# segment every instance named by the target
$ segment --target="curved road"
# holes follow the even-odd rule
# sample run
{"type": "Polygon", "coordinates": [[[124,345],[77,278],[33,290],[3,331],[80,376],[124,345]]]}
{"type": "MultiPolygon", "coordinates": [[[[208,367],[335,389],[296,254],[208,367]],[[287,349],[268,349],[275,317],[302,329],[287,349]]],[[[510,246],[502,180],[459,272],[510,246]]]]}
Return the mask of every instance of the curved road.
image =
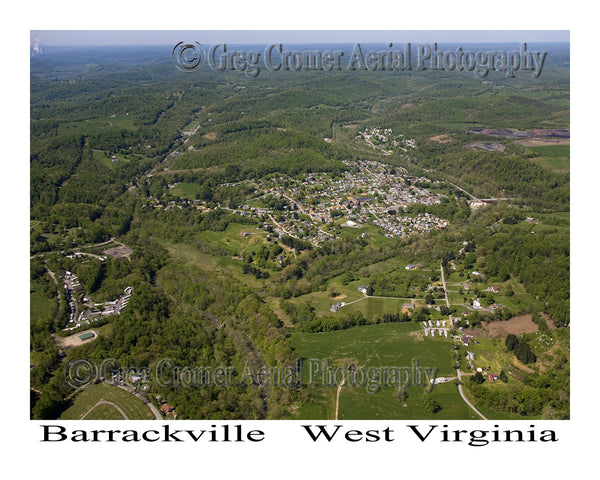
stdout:
{"type": "Polygon", "coordinates": [[[461,396],[467,405],[480,417],[484,420],[488,420],[482,413],[478,411],[472,403],[468,400],[463,391],[462,384],[462,380],[461,375],[460,368],[456,368],[457,373],[458,385],[458,390],[461,396]]]}

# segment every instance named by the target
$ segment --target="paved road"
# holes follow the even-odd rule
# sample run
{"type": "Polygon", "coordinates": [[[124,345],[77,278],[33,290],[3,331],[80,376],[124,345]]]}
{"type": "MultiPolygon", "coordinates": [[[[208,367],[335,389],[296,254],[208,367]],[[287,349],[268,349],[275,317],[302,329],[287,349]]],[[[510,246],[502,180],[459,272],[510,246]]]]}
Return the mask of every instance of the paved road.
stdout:
{"type": "Polygon", "coordinates": [[[136,392],[132,391],[126,387],[124,386],[118,386],[121,388],[135,396],[143,402],[152,411],[154,415],[156,420],[162,420],[163,418],[161,414],[157,408],[149,401],[144,398],[143,396],[136,392]]]}
{"type": "Polygon", "coordinates": [[[480,201],[480,199],[476,197],[462,188],[457,185],[453,183],[448,181],[448,183],[449,183],[456,188],[466,194],[470,197],[475,201],[480,201]]]}
{"type": "Polygon", "coordinates": [[[478,411],[472,403],[468,400],[463,391],[461,375],[460,369],[458,368],[455,370],[457,371],[458,385],[458,389],[461,396],[467,405],[480,417],[484,420],[488,420],[482,413],[478,411]]]}

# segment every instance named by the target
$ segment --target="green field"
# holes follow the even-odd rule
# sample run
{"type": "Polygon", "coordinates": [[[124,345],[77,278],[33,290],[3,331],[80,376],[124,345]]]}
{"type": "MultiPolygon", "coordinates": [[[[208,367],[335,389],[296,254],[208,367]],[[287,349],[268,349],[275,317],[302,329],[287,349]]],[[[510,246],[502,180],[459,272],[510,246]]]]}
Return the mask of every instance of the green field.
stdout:
{"type": "Polygon", "coordinates": [[[380,317],[386,313],[394,314],[401,313],[403,308],[403,305],[412,301],[409,299],[387,298],[373,297],[365,297],[364,299],[360,300],[355,303],[341,307],[339,311],[343,313],[349,313],[353,311],[359,311],[368,319],[373,319],[376,317],[380,317]]]}
{"type": "Polygon", "coordinates": [[[513,312],[518,312],[524,310],[540,309],[542,305],[540,301],[536,301],[531,295],[527,293],[523,285],[513,278],[503,282],[479,282],[475,283],[467,280],[465,276],[460,276],[460,273],[453,272],[446,277],[449,301],[454,306],[458,307],[458,314],[467,309],[463,298],[467,298],[468,303],[475,296],[474,291],[476,288],[483,292],[489,287],[498,286],[500,290],[498,293],[491,293],[496,304],[509,308],[513,312]],[[460,290],[462,284],[467,284],[469,289],[462,288],[463,293],[459,294],[460,290]],[[504,293],[512,289],[513,294],[509,296],[504,293]]]}
{"type": "Polygon", "coordinates": [[[181,182],[172,189],[170,193],[173,195],[183,199],[187,199],[192,200],[196,199],[196,195],[202,191],[202,186],[194,183],[181,182]]]}
{"type": "Polygon", "coordinates": [[[150,420],[155,418],[153,413],[143,402],[133,395],[118,387],[114,387],[103,384],[97,384],[85,389],[81,390],[74,399],[72,404],[68,409],[64,411],[60,417],[61,420],[76,420],[81,418],[85,415],[85,419],[121,419],[122,415],[113,405],[103,403],[96,405],[101,401],[109,402],[116,405],[121,409],[128,419],[133,420],[150,420]]]}
{"type": "MultiPolygon", "coordinates": [[[[420,327],[415,322],[364,326],[326,333],[311,333],[293,332],[291,342],[298,358],[325,360],[336,366],[352,364],[364,369],[375,367],[411,367],[415,358],[420,367],[437,369],[437,377],[454,377],[452,342],[444,337],[431,338],[422,336],[420,327]]],[[[397,387],[382,387],[377,393],[370,393],[365,386],[346,386],[341,389],[338,419],[459,418],[469,419],[476,418],[459,396],[455,382],[451,381],[445,384],[435,385],[430,395],[442,408],[437,414],[431,413],[424,404],[426,398],[425,387],[415,386],[407,388],[408,396],[400,402],[397,397],[397,387]]],[[[311,395],[311,400],[300,408],[297,415],[301,419],[318,418],[334,419],[337,388],[319,385],[311,395]]],[[[308,366],[303,372],[308,383],[308,366]]]]}
{"type": "Polygon", "coordinates": [[[421,335],[422,328],[414,322],[360,326],[338,331],[323,333],[316,333],[294,332],[291,337],[292,346],[299,357],[310,358],[328,359],[332,361],[340,361],[344,359],[351,359],[361,366],[410,366],[412,359],[418,359],[421,365],[439,369],[438,376],[445,376],[451,375],[453,371],[452,344],[450,340],[442,337],[433,339],[421,335]]]}
{"type": "Polygon", "coordinates": [[[85,416],[85,420],[120,420],[124,419],[122,414],[111,404],[100,404],[95,407],[85,416]]]}
{"type": "Polygon", "coordinates": [[[242,271],[243,261],[232,258],[233,254],[243,256],[248,251],[256,250],[260,245],[267,243],[266,233],[260,231],[253,226],[231,223],[224,232],[204,231],[198,235],[199,240],[218,246],[232,253],[232,255],[216,256],[200,252],[196,247],[182,243],[175,243],[164,240],[157,240],[161,245],[168,250],[170,256],[174,262],[186,265],[196,265],[205,270],[218,271],[232,275],[233,277],[251,287],[256,287],[264,285],[264,281],[258,280],[252,275],[244,275],[242,271]]]}
{"type": "Polygon", "coordinates": [[[560,173],[568,173],[570,166],[570,145],[550,145],[546,146],[527,147],[526,149],[534,152],[540,156],[537,158],[533,159],[533,161],[544,167],[549,168],[560,173]]]}
{"type": "MultiPolygon", "coordinates": [[[[365,240],[371,245],[376,246],[381,246],[387,243],[388,239],[381,233],[382,229],[374,225],[364,224],[360,228],[346,227],[341,227],[341,229],[334,234],[339,237],[350,240],[359,238],[363,233],[368,235],[365,240]]],[[[343,218],[336,223],[341,224],[346,222],[347,218],[343,218]]]]}
{"type": "Polygon", "coordinates": [[[256,249],[262,244],[267,242],[266,238],[267,234],[253,226],[234,223],[230,223],[223,232],[208,231],[203,231],[198,235],[201,240],[210,242],[226,249],[231,250],[238,255],[242,255],[248,251],[256,249]]]}
{"type": "Polygon", "coordinates": [[[56,298],[52,299],[48,298],[42,291],[39,283],[35,281],[31,281],[30,286],[30,321],[34,322],[38,319],[43,319],[45,320],[51,318],[55,315],[56,303],[56,298]]]}
{"type": "Polygon", "coordinates": [[[398,401],[396,388],[385,388],[375,394],[370,394],[363,388],[343,388],[340,397],[338,419],[343,420],[372,419],[475,419],[479,418],[461,399],[457,390],[456,382],[452,381],[442,384],[436,385],[430,394],[424,393],[424,389],[420,387],[408,387],[406,400],[398,401]],[[433,415],[424,404],[427,394],[440,405],[441,410],[433,415]]]}
{"type": "Polygon", "coordinates": [[[116,168],[120,165],[124,165],[129,163],[132,161],[138,161],[142,156],[132,155],[127,155],[119,153],[116,154],[117,160],[115,161],[110,157],[113,155],[107,155],[107,153],[101,150],[94,150],[92,152],[94,160],[99,161],[103,165],[108,168],[112,170],[116,168]]]}

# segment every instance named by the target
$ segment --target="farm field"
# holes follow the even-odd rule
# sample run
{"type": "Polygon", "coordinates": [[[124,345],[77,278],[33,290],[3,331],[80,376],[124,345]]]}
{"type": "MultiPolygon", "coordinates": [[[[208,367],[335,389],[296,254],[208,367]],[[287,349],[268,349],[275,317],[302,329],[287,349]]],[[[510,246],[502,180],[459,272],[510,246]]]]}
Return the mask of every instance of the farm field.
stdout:
{"type": "Polygon", "coordinates": [[[410,387],[406,389],[406,399],[402,401],[398,400],[396,388],[385,388],[375,394],[371,394],[360,388],[343,388],[340,395],[338,420],[377,419],[463,419],[474,420],[479,418],[465,403],[459,395],[455,380],[443,384],[435,385],[431,393],[424,393],[424,389],[420,387],[410,387]],[[434,414],[427,409],[425,401],[429,396],[442,407],[440,411],[434,414]]]}
{"type": "MultiPolygon", "coordinates": [[[[302,358],[327,359],[331,365],[346,365],[350,362],[362,368],[388,366],[409,367],[415,358],[419,366],[438,369],[437,377],[454,377],[452,347],[450,341],[444,338],[424,338],[418,325],[414,323],[400,323],[356,327],[346,330],[325,333],[291,333],[291,343],[297,356],[302,358]]],[[[443,384],[435,385],[429,395],[443,408],[436,414],[431,414],[425,405],[425,388],[414,386],[407,388],[408,395],[402,403],[397,399],[397,387],[384,387],[375,394],[360,386],[344,387],[340,390],[338,419],[414,418],[476,418],[460,397],[454,381],[443,384]]],[[[311,401],[300,408],[297,414],[299,418],[334,418],[336,395],[336,387],[321,387],[311,396],[311,401]]]]}
{"type": "Polygon", "coordinates": [[[531,160],[542,166],[553,170],[558,173],[568,173],[570,168],[570,145],[550,145],[546,146],[540,146],[528,147],[527,149],[539,154],[540,156],[531,160]]]}
{"type": "Polygon", "coordinates": [[[68,409],[64,411],[60,417],[61,420],[75,420],[80,419],[85,416],[85,419],[123,419],[123,413],[129,420],[151,420],[155,418],[150,408],[135,396],[118,387],[112,387],[105,384],[98,384],[82,390],[76,394],[72,404],[68,409]],[[122,412],[122,413],[114,406],[115,404],[122,412]]]}
{"type": "Polygon", "coordinates": [[[51,299],[44,295],[38,282],[32,281],[30,285],[30,321],[34,322],[39,319],[46,320],[55,314],[56,304],[56,299],[51,299]]]}
{"type": "Polygon", "coordinates": [[[196,199],[196,195],[202,191],[202,186],[194,183],[181,182],[171,189],[171,194],[180,198],[185,199],[192,200],[196,199]]]}

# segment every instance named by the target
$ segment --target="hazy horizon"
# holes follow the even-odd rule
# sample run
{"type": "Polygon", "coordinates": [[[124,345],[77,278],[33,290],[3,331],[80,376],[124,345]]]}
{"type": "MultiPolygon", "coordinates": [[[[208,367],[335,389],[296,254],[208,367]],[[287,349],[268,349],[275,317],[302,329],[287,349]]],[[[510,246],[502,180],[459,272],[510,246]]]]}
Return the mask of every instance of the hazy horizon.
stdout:
{"type": "Polygon", "coordinates": [[[227,43],[252,44],[277,42],[300,43],[337,43],[418,42],[459,43],[570,43],[570,31],[566,30],[409,30],[400,31],[382,30],[208,30],[201,31],[179,30],[173,31],[147,30],[30,30],[30,45],[38,43],[44,46],[156,46],[173,44],[183,41],[198,41],[202,43],[229,42],[227,43]]]}

